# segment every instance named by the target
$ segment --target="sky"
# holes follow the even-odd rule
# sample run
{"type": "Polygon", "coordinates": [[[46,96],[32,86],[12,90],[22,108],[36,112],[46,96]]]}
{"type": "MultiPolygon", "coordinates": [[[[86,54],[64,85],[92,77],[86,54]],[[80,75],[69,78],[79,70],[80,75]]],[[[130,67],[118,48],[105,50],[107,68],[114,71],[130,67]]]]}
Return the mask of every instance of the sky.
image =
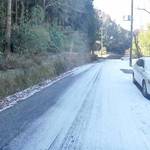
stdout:
{"type": "MultiPolygon", "coordinates": [[[[128,21],[123,21],[123,16],[132,14],[131,13],[131,0],[94,0],[94,7],[103,11],[111,16],[112,20],[115,20],[116,23],[121,25],[124,28],[128,30],[130,30],[130,22],[128,21]]],[[[146,9],[150,11],[150,0],[134,0],[134,22],[133,27],[134,25],[134,30],[137,29],[144,29],[146,28],[148,23],[150,23],[150,14],[142,10],[138,10],[138,8],[142,8],[146,9]]]]}

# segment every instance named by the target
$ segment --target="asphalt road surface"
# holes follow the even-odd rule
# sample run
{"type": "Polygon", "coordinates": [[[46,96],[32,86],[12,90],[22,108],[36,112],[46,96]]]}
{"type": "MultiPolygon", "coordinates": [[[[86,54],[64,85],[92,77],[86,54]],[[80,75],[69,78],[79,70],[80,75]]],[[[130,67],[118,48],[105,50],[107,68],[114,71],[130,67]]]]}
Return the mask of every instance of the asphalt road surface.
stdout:
{"type": "Polygon", "coordinates": [[[11,108],[0,113],[0,149],[3,150],[150,150],[150,101],[142,96],[141,92],[132,82],[132,75],[129,73],[125,73],[122,71],[128,68],[128,61],[112,60],[103,61],[94,63],[81,67],[71,75],[60,80],[49,87],[39,92],[27,99],[19,102],[11,108]]]}

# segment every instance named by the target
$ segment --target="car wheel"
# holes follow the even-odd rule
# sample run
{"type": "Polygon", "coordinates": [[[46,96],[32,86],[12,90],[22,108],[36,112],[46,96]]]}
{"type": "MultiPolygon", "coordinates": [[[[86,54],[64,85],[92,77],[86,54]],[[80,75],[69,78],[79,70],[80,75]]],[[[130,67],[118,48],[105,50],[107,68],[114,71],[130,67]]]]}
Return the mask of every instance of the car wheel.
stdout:
{"type": "Polygon", "coordinates": [[[133,73],[133,78],[132,79],[134,84],[136,84],[137,83],[135,79],[134,75],[133,73]]]}
{"type": "Polygon", "coordinates": [[[149,95],[147,92],[147,87],[145,81],[143,81],[142,88],[142,92],[143,96],[147,98],[149,95]]]}

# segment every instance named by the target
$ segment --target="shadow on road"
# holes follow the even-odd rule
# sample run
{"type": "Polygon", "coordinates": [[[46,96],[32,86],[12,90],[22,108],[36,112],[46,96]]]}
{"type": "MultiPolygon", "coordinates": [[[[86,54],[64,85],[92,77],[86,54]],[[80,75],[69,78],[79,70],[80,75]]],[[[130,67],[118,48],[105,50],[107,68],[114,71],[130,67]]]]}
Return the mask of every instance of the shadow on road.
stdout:
{"type": "Polygon", "coordinates": [[[120,69],[121,71],[128,74],[132,74],[133,72],[133,70],[131,69],[120,69]]]}
{"type": "MultiPolygon", "coordinates": [[[[134,83],[134,84],[140,91],[142,94],[142,88],[138,83],[134,83]]],[[[145,98],[149,100],[150,100],[150,94],[149,97],[145,98]]]]}

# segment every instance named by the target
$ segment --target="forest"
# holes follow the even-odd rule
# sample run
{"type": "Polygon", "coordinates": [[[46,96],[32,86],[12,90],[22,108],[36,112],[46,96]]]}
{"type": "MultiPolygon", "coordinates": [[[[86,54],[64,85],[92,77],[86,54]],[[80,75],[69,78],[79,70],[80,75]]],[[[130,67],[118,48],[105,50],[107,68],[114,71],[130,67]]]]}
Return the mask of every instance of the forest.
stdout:
{"type": "Polygon", "coordinates": [[[52,52],[52,53],[64,51],[72,51],[77,52],[81,50],[82,52],[91,50],[93,45],[94,45],[96,33],[95,14],[92,4],[92,0],[73,0],[75,1],[69,0],[11,0],[5,1],[1,0],[0,5],[0,30],[2,31],[0,37],[0,51],[5,54],[12,53],[31,53],[52,52]]]}
{"type": "Polygon", "coordinates": [[[98,11],[93,8],[93,0],[29,0],[8,0],[6,1],[0,0],[0,54],[6,56],[11,53],[18,53],[22,55],[25,53],[36,54],[48,52],[52,53],[67,52],[89,52],[94,50],[95,41],[103,38],[103,43],[107,50],[112,52],[124,54],[125,49],[129,48],[129,32],[125,30],[115,23],[109,16],[102,12],[98,11]],[[101,35],[101,30],[103,30],[104,35],[101,35]]]}

